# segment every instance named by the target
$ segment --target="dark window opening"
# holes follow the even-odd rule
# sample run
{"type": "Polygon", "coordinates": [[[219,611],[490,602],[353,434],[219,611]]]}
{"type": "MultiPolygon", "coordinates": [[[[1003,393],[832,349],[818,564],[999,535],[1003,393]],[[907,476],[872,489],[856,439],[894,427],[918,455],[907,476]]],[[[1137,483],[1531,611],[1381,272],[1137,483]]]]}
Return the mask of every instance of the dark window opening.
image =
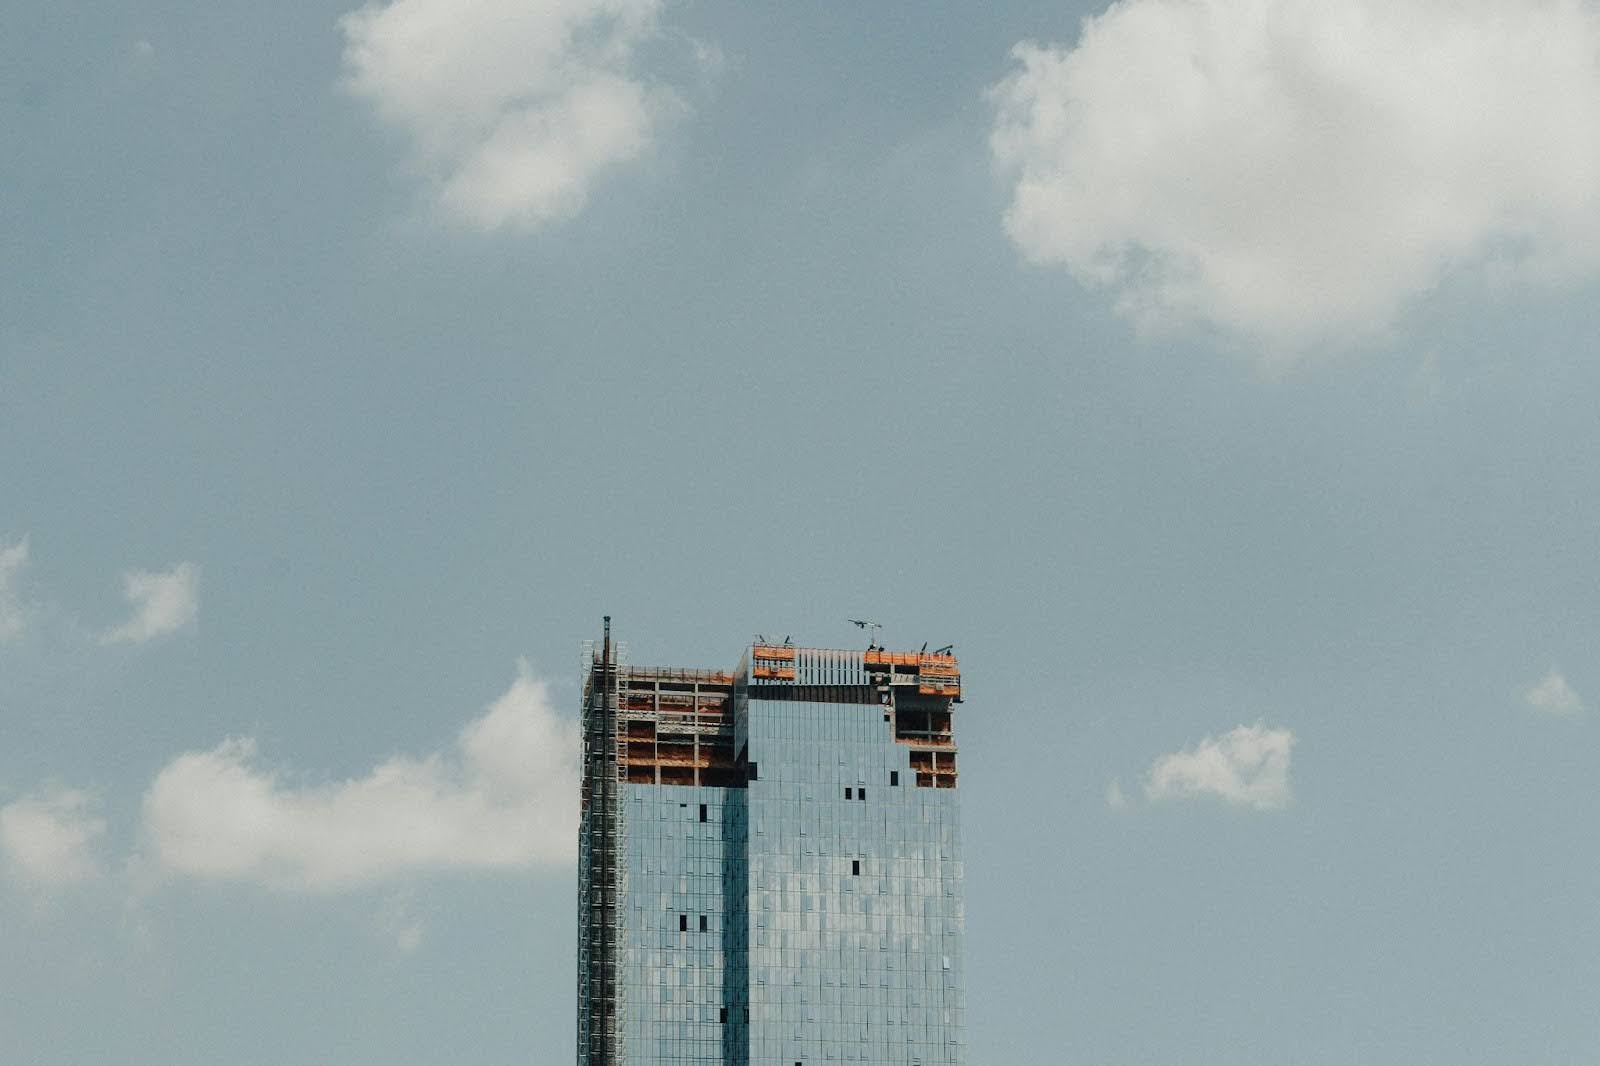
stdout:
{"type": "Polygon", "coordinates": [[[852,876],[860,876],[860,860],[852,860],[852,876]]]}
{"type": "Polygon", "coordinates": [[[700,804],[698,812],[700,822],[703,823],[707,822],[707,815],[708,813],[706,804],[700,804]]]}
{"type": "Polygon", "coordinates": [[[850,787],[845,787],[845,798],[849,800],[853,799],[853,789],[850,787]]]}
{"type": "Polygon", "coordinates": [[[899,780],[898,771],[890,771],[890,786],[898,786],[899,780]]]}
{"type": "Polygon", "coordinates": [[[725,1023],[728,1021],[728,1008],[725,1006],[719,1009],[719,1023],[725,1023]]]}
{"type": "Polygon", "coordinates": [[[857,799],[863,801],[866,799],[866,790],[864,787],[857,790],[857,799]]]}
{"type": "Polygon", "coordinates": [[[708,917],[705,915],[699,915],[699,930],[703,932],[708,931],[708,917]]]}
{"type": "Polygon", "coordinates": [[[758,780],[758,765],[754,762],[750,762],[748,765],[748,781],[754,781],[758,780]]]}
{"type": "Polygon", "coordinates": [[[679,919],[679,931],[687,931],[688,927],[687,920],[687,915],[680,914],[679,919]]]}

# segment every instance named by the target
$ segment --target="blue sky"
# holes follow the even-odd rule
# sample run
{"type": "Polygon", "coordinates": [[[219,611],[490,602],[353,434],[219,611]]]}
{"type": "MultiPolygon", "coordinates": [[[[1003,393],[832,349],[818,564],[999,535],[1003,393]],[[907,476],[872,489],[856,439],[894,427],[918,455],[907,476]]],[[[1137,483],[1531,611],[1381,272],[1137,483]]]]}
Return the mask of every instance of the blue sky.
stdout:
{"type": "Polygon", "coordinates": [[[565,1062],[572,1050],[577,649],[609,612],[636,662],[729,666],[756,631],[854,647],[847,616],[879,618],[889,645],[954,642],[962,661],[971,1062],[1576,1064],[1599,1058],[1600,851],[1595,842],[1600,396],[1600,11],[1591,1],[1193,0],[840,8],[601,0],[179,5],[132,1],[13,10],[0,37],[0,1033],[20,1064],[565,1062]]]}

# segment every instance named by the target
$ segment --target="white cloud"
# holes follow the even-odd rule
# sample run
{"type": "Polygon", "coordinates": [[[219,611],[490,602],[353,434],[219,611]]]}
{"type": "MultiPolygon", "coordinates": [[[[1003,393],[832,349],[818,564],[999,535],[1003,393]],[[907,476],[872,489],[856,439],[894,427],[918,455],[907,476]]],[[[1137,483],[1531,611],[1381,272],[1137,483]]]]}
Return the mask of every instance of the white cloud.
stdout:
{"type": "Polygon", "coordinates": [[[29,556],[29,540],[25,537],[15,544],[8,546],[0,546],[0,643],[14,639],[20,635],[25,627],[26,621],[17,585],[18,576],[27,563],[29,556]]]}
{"type": "Polygon", "coordinates": [[[1592,272],[1600,258],[1600,6],[1569,0],[1123,0],[1085,22],[1075,48],[1018,44],[1015,70],[991,92],[998,112],[990,143],[997,167],[1014,185],[1005,228],[1029,261],[1064,264],[1078,280],[1114,289],[1120,309],[1148,326],[1200,321],[1284,357],[1378,334],[1391,325],[1406,303],[1458,271],[1549,281],[1592,272]]]}
{"type": "Polygon", "coordinates": [[[50,789],[27,796],[0,808],[0,851],[4,852],[8,867],[25,880],[40,885],[58,886],[80,882],[96,876],[101,870],[94,850],[106,829],[104,821],[94,814],[95,803],[86,792],[67,789],[50,789]]]}
{"type": "Polygon", "coordinates": [[[1145,780],[1145,794],[1151,800],[1180,799],[1203,795],[1213,795],[1233,804],[1261,810],[1281,809],[1288,803],[1291,793],[1289,779],[1291,750],[1296,738],[1288,729],[1269,729],[1259,723],[1254,726],[1240,726],[1220,737],[1208,737],[1190,749],[1162,756],[1154,761],[1145,780]]]}
{"type": "Polygon", "coordinates": [[[205,879],[251,881],[286,890],[339,890],[414,873],[452,869],[512,868],[572,862],[575,850],[580,736],[578,724],[552,709],[545,686],[533,679],[524,664],[510,689],[460,732],[454,750],[420,758],[394,757],[358,779],[323,785],[300,785],[258,765],[252,740],[233,739],[210,751],[185,753],[161,769],[143,800],[143,824],[154,864],[170,873],[205,879]]]}
{"type": "Polygon", "coordinates": [[[1553,668],[1544,678],[1523,693],[1524,702],[1532,709],[1555,715],[1574,715],[1584,710],[1581,698],[1557,669],[1553,668]]]}
{"type": "Polygon", "coordinates": [[[133,616],[124,624],[111,630],[102,636],[102,643],[141,643],[177,630],[193,621],[198,611],[198,567],[186,561],[165,572],[134,571],[124,577],[124,595],[134,608],[133,616]]]}
{"type": "Polygon", "coordinates": [[[347,85],[389,123],[410,136],[418,164],[444,212],[467,225],[487,230],[503,227],[534,228],[575,215],[584,207],[591,185],[603,171],[638,158],[648,148],[665,119],[683,108],[675,93],[641,74],[638,49],[657,36],[660,0],[395,0],[368,4],[342,18],[347,85]]]}

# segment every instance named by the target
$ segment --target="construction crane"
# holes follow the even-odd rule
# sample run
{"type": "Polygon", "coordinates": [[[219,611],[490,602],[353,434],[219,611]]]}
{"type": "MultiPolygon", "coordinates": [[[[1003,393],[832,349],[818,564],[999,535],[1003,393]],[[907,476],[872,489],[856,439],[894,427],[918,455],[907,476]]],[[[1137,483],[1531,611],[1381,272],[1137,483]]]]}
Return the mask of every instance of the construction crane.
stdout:
{"type": "Polygon", "coordinates": [[[876,633],[882,628],[881,624],[874,621],[856,619],[852,618],[846,620],[869,633],[869,650],[877,649],[878,645],[876,641],[876,633]]]}

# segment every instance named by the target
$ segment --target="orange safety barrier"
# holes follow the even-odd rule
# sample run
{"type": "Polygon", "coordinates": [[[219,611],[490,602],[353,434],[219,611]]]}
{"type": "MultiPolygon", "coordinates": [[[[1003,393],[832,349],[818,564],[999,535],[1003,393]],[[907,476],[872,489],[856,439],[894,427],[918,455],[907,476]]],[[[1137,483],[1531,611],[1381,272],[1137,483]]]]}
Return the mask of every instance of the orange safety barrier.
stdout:
{"type": "Polygon", "coordinates": [[[881,665],[885,666],[900,665],[917,665],[919,661],[919,653],[913,652],[891,652],[880,649],[870,649],[863,653],[863,660],[866,665],[881,665]]]}
{"type": "Polygon", "coordinates": [[[957,661],[954,654],[917,652],[895,652],[874,648],[863,652],[863,660],[866,665],[888,666],[901,665],[912,665],[927,669],[931,667],[953,670],[957,669],[957,661]]]}

